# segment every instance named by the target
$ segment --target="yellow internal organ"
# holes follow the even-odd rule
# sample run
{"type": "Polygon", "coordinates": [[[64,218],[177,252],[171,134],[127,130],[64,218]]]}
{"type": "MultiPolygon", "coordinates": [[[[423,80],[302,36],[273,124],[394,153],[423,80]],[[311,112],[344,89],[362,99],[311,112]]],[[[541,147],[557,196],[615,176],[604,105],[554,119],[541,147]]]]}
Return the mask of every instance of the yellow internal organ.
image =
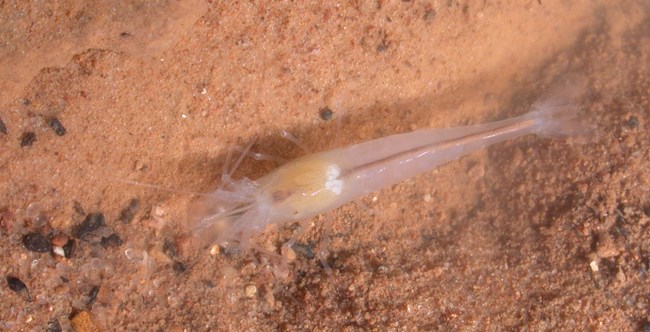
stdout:
{"type": "Polygon", "coordinates": [[[277,170],[272,183],[266,190],[269,195],[277,212],[290,216],[296,220],[316,214],[327,208],[335,201],[342,191],[343,183],[339,178],[340,168],[335,164],[311,157],[294,160],[277,170]]]}

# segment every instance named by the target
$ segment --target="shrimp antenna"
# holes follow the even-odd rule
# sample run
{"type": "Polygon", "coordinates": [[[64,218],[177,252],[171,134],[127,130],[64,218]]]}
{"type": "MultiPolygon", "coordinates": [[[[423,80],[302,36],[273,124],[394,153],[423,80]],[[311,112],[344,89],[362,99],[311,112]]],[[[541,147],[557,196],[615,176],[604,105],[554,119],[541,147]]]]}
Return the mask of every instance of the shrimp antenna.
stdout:
{"type": "Polygon", "coordinates": [[[227,165],[229,164],[232,154],[232,147],[229,151],[224,169],[224,175],[228,176],[228,177],[232,176],[235,171],[239,166],[245,157],[249,154],[250,150],[256,141],[256,138],[253,138],[250,143],[247,144],[236,161],[228,171],[226,171],[227,165]]]}
{"type": "Polygon", "coordinates": [[[151,184],[128,180],[116,180],[116,181],[127,184],[141,187],[159,190],[176,193],[187,194],[197,196],[207,196],[211,195],[210,193],[198,192],[186,190],[172,188],[151,184]]]}

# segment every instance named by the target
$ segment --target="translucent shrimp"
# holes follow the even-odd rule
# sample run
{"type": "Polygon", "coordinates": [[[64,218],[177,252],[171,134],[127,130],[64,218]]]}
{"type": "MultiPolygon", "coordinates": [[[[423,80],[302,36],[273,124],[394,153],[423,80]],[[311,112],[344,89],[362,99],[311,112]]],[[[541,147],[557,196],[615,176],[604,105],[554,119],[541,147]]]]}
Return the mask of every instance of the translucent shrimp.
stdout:
{"type": "MultiPolygon", "coordinates": [[[[583,81],[575,79],[558,85],[532,105],[531,111],[526,114],[500,121],[477,125],[443,129],[426,129],[389,136],[346,147],[305,155],[283,165],[257,180],[244,179],[233,181],[229,172],[223,174],[223,186],[205,197],[201,203],[204,208],[194,224],[194,232],[210,243],[236,245],[249,248],[251,236],[260,233],[270,224],[302,221],[338,207],[359,197],[391,185],[495,143],[534,133],[543,137],[560,137],[584,134],[586,129],[578,116],[578,102],[586,89],[583,81]]],[[[249,152],[247,147],[236,164],[249,152]]]]}

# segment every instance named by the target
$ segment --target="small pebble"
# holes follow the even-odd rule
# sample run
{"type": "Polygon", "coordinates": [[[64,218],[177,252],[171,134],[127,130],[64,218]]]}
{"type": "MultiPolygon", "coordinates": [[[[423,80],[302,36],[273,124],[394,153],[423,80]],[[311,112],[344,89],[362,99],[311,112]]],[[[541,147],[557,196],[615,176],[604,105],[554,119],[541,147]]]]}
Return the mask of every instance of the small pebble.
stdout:
{"type": "Polygon", "coordinates": [[[155,206],[153,209],[153,213],[154,217],[160,217],[164,216],[165,212],[166,212],[164,208],[161,206],[155,206]]]}
{"type": "Polygon", "coordinates": [[[253,285],[249,285],[251,286],[247,286],[245,290],[245,293],[247,297],[252,298],[256,296],[257,292],[257,287],[253,285]]]}
{"type": "Polygon", "coordinates": [[[130,200],[128,204],[120,213],[120,215],[119,220],[126,224],[130,223],[133,219],[138,210],[140,205],[140,201],[135,198],[130,200]]]}
{"type": "Polygon", "coordinates": [[[134,169],[138,171],[144,170],[146,167],[146,165],[142,162],[138,160],[136,160],[134,164],[134,169]]]}
{"type": "Polygon", "coordinates": [[[597,244],[597,250],[596,252],[599,258],[610,258],[619,255],[619,251],[614,242],[613,238],[608,234],[604,233],[599,236],[597,244]]]}
{"type": "Polygon", "coordinates": [[[82,311],[75,314],[71,317],[70,322],[73,328],[77,332],[91,332],[100,331],[96,324],[92,320],[90,314],[86,311],[82,311]]]}
{"type": "Polygon", "coordinates": [[[327,121],[332,119],[334,112],[328,107],[323,107],[325,108],[321,108],[319,112],[320,114],[321,119],[327,121]]]}
{"type": "Polygon", "coordinates": [[[65,244],[62,248],[64,252],[64,256],[68,258],[72,257],[72,256],[74,252],[75,245],[75,241],[73,239],[69,239],[69,240],[66,245],[65,244]]]}
{"type": "Polygon", "coordinates": [[[7,129],[5,124],[0,117],[0,133],[5,134],[6,136],[7,132],[7,129]]]}
{"type": "Polygon", "coordinates": [[[49,239],[43,235],[35,232],[31,232],[23,236],[22,242],[25,248],[31,251],[43,253],[50,252],[52,248],[52,245],[49,239]]]}
{"type": "Polygon", "coordinates": [[[48,222],[48,218],[43,211],[42,205],[38,202],[33,202],[28,205],[25,211],[25,216],[31,220],[31,226],[36,228],[44,226],[48,222]]]}
{"type": "Polygon", "coordinates": [[[389,45],[387,44],[386,40],[382,40],[376,47],[376,51],[380,53],[382,53],[388,50],[389,45]]]}
{"type": "Polygon", "coordinates": [[[185,235],[180,235],[182,236],[175,237],[173,243],[178,255],[183,256],[192,248],[195,239],[191,236],[185,235]]]}
{"type": "Polygon", "coordinates": [[[432,8],[427,8],[424,15],[423,16],[423,20],[428,23],[429,23],[434,20],[434,19],[436,15],[436,11],[432,8]]]}
{"type": "Polygon", "coordinates": [[[108,304],[112,303],[115,298],[114,294],[106,287],[100,287],[97,296],[97,301],[104,304],[108,304]]]}
{"type": "Polygon", "coordinates": [[[60,233],[53,236],[52,236],[50,240],[53,246],[63,247],[64,246],[68,243],[69,239],[69,238],[66,234],[62,233],[60,233]]]}
{"type": "Polygon", "coordinates": [[[176,272],[181,273],[187,270],[186,265],[181,262],[174,262],[172,266],[172,269],[176,272]]]}
{"type": "Polygon", "coordinates": [[[42,205],[38,202],[31,202],[25,210],[25,217],[32,222],[30,226],[36,227],[40,227],[44,226],[48,222],[48,218],[43,211],[42,205]]]}
{"type": "Polygon", "coordinates": [[[62,124],[56,117],[53,117],[48,120],[48,125],[55,131],[56,135],[61,136],[65,135],[67,131],[65,127],[62,124]]]}
{"type": "Polygon", "coordinates": [[[636,128],[639,124],[638,118],[636,116],[632,116],[628,119],[627,126],[632,129],[636,128]]]}
{"type": "Polygon", "coordinates": [[[83,238],[87,234],[92,232],[106,225],[105,222],[105,216],[101,213],[89,213],[86,217],[82,223],[73,227],[72,231],[72,235],[77,238],[83,238]]]}
{"type": "Polygon", "coordinates": [[[12,276],[7,276],[6,278],[9,289],[10,289],[20,296],[26,301],[32,302],[31,301],[31,297],[28,289],[24,282],[17,278],[12,276]]]}
{"type": "Polygon", "coordinates": [[[292,247],[293,250],[298,254],[310,260],[315,258],[312,248],[308,245],[298,243],[294,243],[292,247]]]}
{"type": "Polygon", "coordinates": [[[85,211],[82,206],[78,201],[74,201],[73,206],[74,211],[80,215],[84,215],[86,214],[85,211]]]}
{"type": "Polygon", "coordinates": [[[164,254],[171,258],[177,257],[178,255],[178,249],[175,243],[168,239],[165,239],[164,243],[163,244],[162,250],[164,254]]]}
{"type": "Polygon", "coordinates": [[[96,285],[97,286],[93,286],[88,295],[88,300],[86,301],[86,305],[90,307],[91,306],[92,306],[97,298],[98,292],[99,294],[100,287],[96,285]]]}
{"type": "Polygon", "coordinates": [[[212,246],[210,250],[210,255],[214,255],[213,256],[218,254],[222,251],[221,250],[220,246],[215,244],[215,245],[212,246]]]}
{"type": "Polygon", "coordinates": [[[19,279],[15,277],[11,276],[7,276],[6,278],[8,285],[9,288],[13,291],[18,293],[27,290],[27,288],[26,284],[19,279]]]}
{"type": "Polygon", "coordinates": [[[120,234],[114,233],[107,237],[102,237],[100,245],[105,248],[112,247],[118,247],[122,245],[123,241],[119,235],[120,234]]]}
{"type": "Polygon", "coordinates": [[[138,250],[131,248],[129,248],[124,251],[124,255],[130,260],[137,263],[141,263],[146,257],[145,258],[146,253],[144,253],[138,250]]]}
{"type": "Polygon", "coordinates": [[[57,246],[53,246],[52,250],[54,254],[63,257],[65,257],[65,250],[61,247],[57,246]]]}
{"type": "Polygon", "coordinates": [[[282,255],[287,261],[292,262],[296,260],[297,256],[295,250],[291,247],[287,246],[283,246],[282,249],[282,255]]]}
{"type": "Polygon", "coordinates": [[[21,137],[20,144],[21,147],[25,147],[30,146],[36,141],[36,134],[33,132],[24,132],[21,137]]]}
{"type": "Polygon", "coordinates": [[[59,319],[53,318],[48,321],[46,329],[46,332],[62,332],[62,328],[58,320],[59,319]]]}

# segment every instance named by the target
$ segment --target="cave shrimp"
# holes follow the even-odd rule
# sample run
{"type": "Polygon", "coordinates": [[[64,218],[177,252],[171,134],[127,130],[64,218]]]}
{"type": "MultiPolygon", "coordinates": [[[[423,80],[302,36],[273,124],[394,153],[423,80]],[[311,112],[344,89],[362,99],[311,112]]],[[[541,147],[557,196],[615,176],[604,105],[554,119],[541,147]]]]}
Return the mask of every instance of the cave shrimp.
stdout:
{"type": "MultiPolygon", "coordinates": [[[[578,115],[579,101],[585,90],[585,83],[572,81],[558,85],[534,103],[529,113],[499,121],[469,126],[439,129],[424,129],[406,133],[393,135],[323,152],[308,154],[286,163],[257,180],[245,178],[233,180],[231,171],[224,170],[222,177],[222,186],[204,197],[202,203],[206,209],[193,224],[193,232],[211,244],[249,248],[251,237],[263,231],[267,225],[302,221],[334,209],[360,197],[396,183],[493,144],[529,134],[552,138],[584,134],[586,128],[578,115]]],[[[249,146],[235,163],[235,168],[247,154],[249,146]]]]}

